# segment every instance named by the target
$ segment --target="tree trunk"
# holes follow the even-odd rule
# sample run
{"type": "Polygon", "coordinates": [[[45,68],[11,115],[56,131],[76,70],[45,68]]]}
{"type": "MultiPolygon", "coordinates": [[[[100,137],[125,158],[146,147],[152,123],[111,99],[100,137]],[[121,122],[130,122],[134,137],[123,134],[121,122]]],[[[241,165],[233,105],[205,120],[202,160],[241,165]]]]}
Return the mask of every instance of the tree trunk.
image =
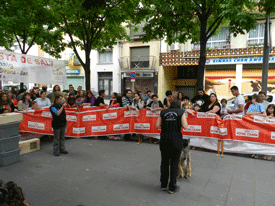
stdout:
{"type": "Polygon", "coordinates": [[[90,81],[91,83],[90,76],[90,72],[91,74],[90,67],[90,58],[86,56],[86,62],[84,66],[85,76],[85,87],[86,91],[89,90],[90,90],[90,81]]]}
{"type": "Polygon", "coordinates": [[[204,86],[205,77],[204,79],[205,74],[205,70],[206,54],[206,45],[207,41],[206,34],[206,27],[207,23],[206,21],[202,21],[201,23],[200,40],[200,55],[198,67],[197,82],[197,89],[203,88],[204,90],[205,84],[204,86]]]}

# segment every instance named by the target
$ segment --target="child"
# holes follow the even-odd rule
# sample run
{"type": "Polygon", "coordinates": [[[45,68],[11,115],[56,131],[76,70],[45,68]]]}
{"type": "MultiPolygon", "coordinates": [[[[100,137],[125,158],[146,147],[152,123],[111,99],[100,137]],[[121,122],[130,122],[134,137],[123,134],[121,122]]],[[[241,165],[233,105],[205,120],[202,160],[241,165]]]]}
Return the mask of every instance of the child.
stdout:
{"type": "Polygon", "coordinates": [[[201,106],[198,104],[194,104],[193,109],[195,112],[201,112],[201,106]]]}
{"type": "Polygon", "coordinates": [[[70,93],[67,102],[68,100],[67,104],[68,102],[69,107],[76,107],[78,111],[79,112],[80,112],[79,109],[78,104],[77,106],[75,95],[71,93],[70,93]]]}
{"type": "Polygon", "coordinates": [[[256,94],[255,93],[252,97],[252,104],[250,105],[246,114],[249,115],[265,116],[266,116],[266,113],[264,107],[260,102],[259,104],[260,100],[260,96],[256,94]]]}
{"type": "MultiPolygon", "coordinates": [[[[270,104],[267,108],[266,112],[267,116],[267,117],[272,118],[274,118],[275,116],[275,105],[274,104],[270,104]]],[[[271,161],[272,160],[272,156],[266,155],[264,155],[263,159],[271,161]]]]}
{"type": "Polygon", "coordinates": [[[33,101],[31,103],[31,107],[27,109],[29,110],[32,110],[39,109],[37,105],[37,102],[33,101]]]}
{"type": "Polygon", "coordinates": [[[188,113],[188,110],[193,109],[193,107],[190,103],[190,98],[188,96],[184,96],[183,99],[182,103],[183,101],[182,107],[183,111],[187,111],[188,113]]]}
{"type": "Polygon", "coordinates": [[[228,106],[227,108],[227,100],[226,99],[222,99],[221,102],[221,106],[222,104],[220,112],[222,120],[226,115],[228,115],[228,110],[230,110],[228,106]]]}
{"type": "Polygon", "coordinates": [[[81,106],[83,101],[84,100],[82,100],[80,95],[76,96],[76,100],[75,103],[79,106],[81,106]]]}

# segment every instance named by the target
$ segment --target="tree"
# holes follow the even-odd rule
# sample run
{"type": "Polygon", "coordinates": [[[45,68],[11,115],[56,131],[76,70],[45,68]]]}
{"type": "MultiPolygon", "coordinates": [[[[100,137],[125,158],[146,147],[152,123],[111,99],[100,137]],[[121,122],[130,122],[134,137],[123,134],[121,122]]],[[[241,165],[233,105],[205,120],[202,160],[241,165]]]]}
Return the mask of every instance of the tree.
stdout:
{"type": "Polygon", "coordinates": [[[17,42],[22,54],[27,54],[31,48],[35,44],[40,45],[43,47],[56,48],[51,50],[51,55],[56,57],[60,57],[59,53],[64,50],[64,46],[61,45],[60,42],[63,38],[61,33],[57,31],[52,31],[52,26],[47,22],[51,22],[53,18],[45,7],[47,6],[46,1],[42,0],[28,0],[24,1],[20,0],[0,0],[0,5],[1,10],[0,19],[0,30],[2,35],[0,41],[0,45],[5,47],[9,51],[14,43],[17,42]]]}
{"type": "Polygon", "coordinates": [[[193,43],[199,42],[200,46],[200,55],[198,69],[197,88],[203,88],[206,57],[206,44],[209,38],[214,35],[222,25],[227,25],[230,27],[230,31],[235,36],[239,33],[244,35],[244,30],[248,31],[253,28],[259,13],[253,12],[256,7],[257,3],[250,0],[184,0],[186,1],[178,0],[164,0],[160,2],[157,0],[142,0],[142,7],[139,8],[135,14],[136,15],[136,19],[135,23],[140,23],[141,21],[145,21],[145,26],[143,29],[146,33],[143,37],[143,41],[147,42],[154,39],[167,37],[167,41],[169,45],[176,41],[180,43],[184,43],[189,39],[191,39],[193,43]]]}
{"type": "Polygon", "coordinates": [[[90,54],[92,50],[104,51],[108,47],[112,47],[117,41],[128,37],[126,30],[122,23],[130,19],[130,14],[138,5],[139,1],[137,0],[128,1],[118,0],[94,0],[90,1],[86,0],[62,0],[64,1],[49,0],[49,9],[55,18],[54,24],[56,29],[69,37],[69,42],[64,42],[68,47],[72,48],[76,56],[84,69],[86,82],[85,81],[86,90],[90,90],[90,77],[91,73],[90,66],[90,54]],[[81,57],[80,53],[79,48],[85,52],[85,58],[81,57]]]}

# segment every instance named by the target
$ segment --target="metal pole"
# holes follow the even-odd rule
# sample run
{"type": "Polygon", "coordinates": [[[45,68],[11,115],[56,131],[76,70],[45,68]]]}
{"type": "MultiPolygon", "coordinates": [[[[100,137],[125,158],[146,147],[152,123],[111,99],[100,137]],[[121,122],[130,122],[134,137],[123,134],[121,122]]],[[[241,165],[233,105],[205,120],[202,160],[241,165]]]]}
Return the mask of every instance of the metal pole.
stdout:
{"type": "Polygon", "coordinates": [[[266,94],[267,90],[267,82],[268,78],[269,60],[270,44],[270,16],[268,16],[266,17],[265,28],[264,43],[264,47],[263,51],[264,53],[263,60],[262,77],[262,87],[261,91],[265,92],[266,94]]]}

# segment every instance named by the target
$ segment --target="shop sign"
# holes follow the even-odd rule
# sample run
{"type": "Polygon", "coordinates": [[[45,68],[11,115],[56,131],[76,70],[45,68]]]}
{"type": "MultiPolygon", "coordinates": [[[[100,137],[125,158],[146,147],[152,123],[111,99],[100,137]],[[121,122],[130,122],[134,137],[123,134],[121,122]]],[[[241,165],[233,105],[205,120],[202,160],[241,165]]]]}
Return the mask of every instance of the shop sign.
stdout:
{"type": "MultiPolygon", "coordinates": [[[[206,64],[210,65],[217,64],[229,64],[246,63],[263,63],[263,57],[240,57],[238,58],[214,58],[208,59],[206,60],[206,64]]],[[[269,63],[275,63],[275,56],[271,56],[273,57],[269,57],[269,63]]]]}
{"type": "Polygon", "coordinates": [[[66,69],[66,74],[80,74],[80,69],[66,69]]]}

